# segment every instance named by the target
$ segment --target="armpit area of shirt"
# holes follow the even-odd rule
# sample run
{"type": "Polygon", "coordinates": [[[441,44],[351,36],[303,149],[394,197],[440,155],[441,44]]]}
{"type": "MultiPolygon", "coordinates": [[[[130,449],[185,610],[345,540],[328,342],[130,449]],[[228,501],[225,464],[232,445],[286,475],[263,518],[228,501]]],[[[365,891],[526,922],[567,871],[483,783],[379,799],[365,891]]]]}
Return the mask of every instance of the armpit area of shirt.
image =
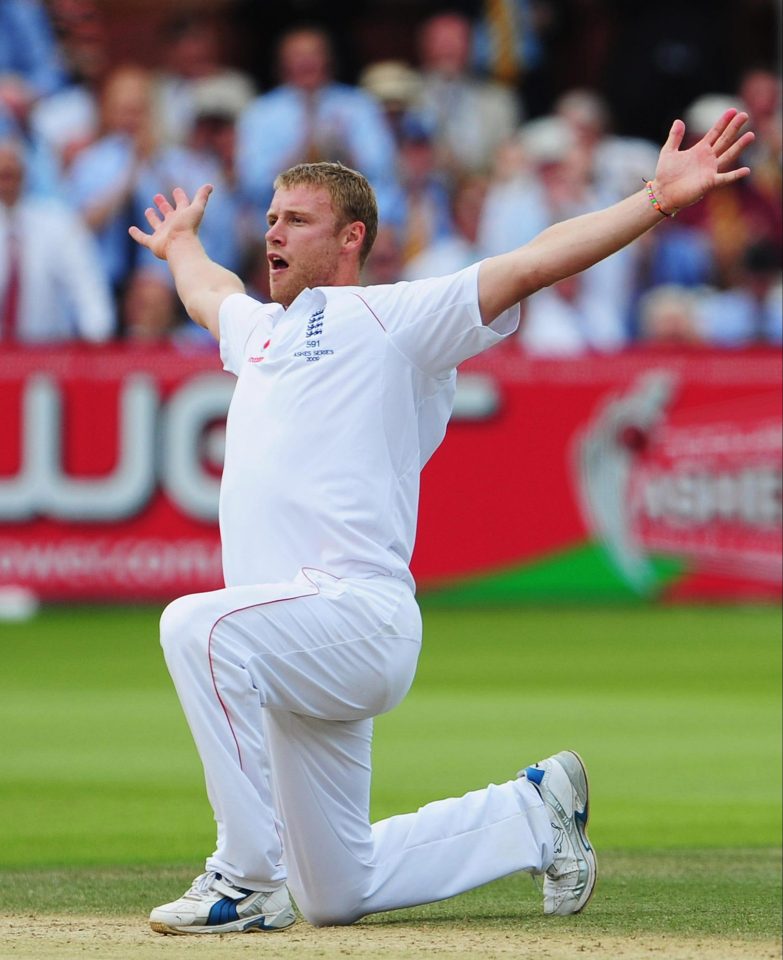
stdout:
{"type": "Polygon", "coordinates": [[[486,326],[487,328],[499,336],[504,338],[512,334],[518,329],[520,321],[521,309],[520,304],[515,304],[502,313],[486,326]]]}

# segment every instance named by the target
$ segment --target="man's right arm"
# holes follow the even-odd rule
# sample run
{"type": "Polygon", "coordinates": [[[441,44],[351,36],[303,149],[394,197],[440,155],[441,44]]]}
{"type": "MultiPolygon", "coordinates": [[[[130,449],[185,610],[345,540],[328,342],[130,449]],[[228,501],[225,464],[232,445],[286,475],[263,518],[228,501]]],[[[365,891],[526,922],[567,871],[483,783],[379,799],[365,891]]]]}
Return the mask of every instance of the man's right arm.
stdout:
{"type": "Polygon", "coordinates": [[[198,236],[198,231],[212,187],[204,184],[197,192],[191,202],[180,187],[173,191],[174,207],[161,193],[154,197],[157,209],[148,208],[145,215],[154,232],[148,235],[133,225],[128,229],[132,238],[149,249],[159,258],[167,261],[179,296],[189,315],[195,322],[209,330],[215,338],[219,339],[219,309],[224,299],[232,293],[245,293],[244,284],[237,275],[211,260],[206,253],[198,236]]]}

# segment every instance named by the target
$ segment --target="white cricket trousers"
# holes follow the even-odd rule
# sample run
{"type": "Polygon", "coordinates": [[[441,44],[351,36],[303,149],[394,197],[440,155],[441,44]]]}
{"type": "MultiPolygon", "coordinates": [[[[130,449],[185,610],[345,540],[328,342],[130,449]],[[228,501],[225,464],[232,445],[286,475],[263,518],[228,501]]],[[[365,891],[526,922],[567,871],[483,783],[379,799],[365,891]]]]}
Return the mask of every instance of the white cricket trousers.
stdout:
{"type": "Polygon", "coordinates": [[[395,578],[339,579],[308,569],[294,582],[230,588],[183,597],[166,607],[161,620],[161,640],[168,666],[203,764],[208,794],[217,822],[217,846],[205,867],[248,889],[270,889],[285,881],[305,918],[315,925],[352,923],[364,915],[446,898],[513,872],[544,870],[552,861],[552,831],[538,792],[527,781],[516,779],[424,806],[416,812],[369,824],[372,718],[399,704],[411,685],[420,648],[421,618],[411,590],[395,578]]]}

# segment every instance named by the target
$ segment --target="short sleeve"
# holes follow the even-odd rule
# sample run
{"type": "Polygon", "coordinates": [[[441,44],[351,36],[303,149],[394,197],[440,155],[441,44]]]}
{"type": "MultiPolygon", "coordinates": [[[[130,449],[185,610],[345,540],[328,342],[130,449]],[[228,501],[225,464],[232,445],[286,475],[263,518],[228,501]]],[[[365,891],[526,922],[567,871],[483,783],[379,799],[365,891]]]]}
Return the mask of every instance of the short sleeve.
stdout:
{"type": "Polygon", "coordinates": [[[363,296],[396,347],[417,369],[430,376],[443,377],[463,361],[498,343],[517,329],[519,321],[519,306],[515,306],[503,313],[489,325],[482,324],[478,299],[478,282],[479,262],[461,271],[444,277],[365,288],[363,296]]]}
{"type": "Polygon", "coordinates": [[[279,307],[274,304],[270,305],[264,304],[244,294],[236,293],[228,296],[221,304],[219,310],[219,327],[220,335],[219,342],[220,354],[224,369],[238,376],[247,355],[248,347],[254,332],[272,323],[270,313],[279,307]]]}

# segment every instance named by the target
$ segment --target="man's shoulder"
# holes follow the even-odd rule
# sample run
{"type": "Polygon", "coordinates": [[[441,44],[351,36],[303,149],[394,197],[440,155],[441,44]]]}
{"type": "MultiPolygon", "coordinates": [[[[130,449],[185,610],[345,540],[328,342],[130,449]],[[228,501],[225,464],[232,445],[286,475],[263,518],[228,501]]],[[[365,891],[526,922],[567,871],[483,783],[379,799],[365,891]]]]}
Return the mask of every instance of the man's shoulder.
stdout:
{"type": "Polygon", "coordinates": [[[474,263],[446,275],[422,277],[414,279],[401,279],[393,283],[383,284],[353,285],[317,288],[325,295],[325,303],[335,308],[346,311],[354,309],[365,312],[369,310],[383,326],[382,317],[395,313],[413,311],[428,297],[444,292],[451,286],[458,287],[464,283],[464,275],[477,268],[478,264],[474,263]]]}
{"type": "Polygon", "coordinates": [[[384,284],[364,284],[322,287],[315,288],[323,293],[328,303],[336,303],[340,301],[351,303],[357,301],[375,299],[383,297],[393,296],[395,292],[402,292],[403,288],[409,286],[407,281],[401,280],[394,283],[384,284]]]}
{"type": "Polygon", "coordinates": [[[397,296],[401,294],[401,289],[410,285],[401,280],[398,284],[372,285],[351,285],[315,288],[316,292],[323,294],[323,307],[333,313],[338,313],[341,318],[348,323],[361,322],[368,316],[373,316],[381,328],[387,330],[383,319],[395,305],[397,296]]]}
{"type": "Polygon", "coordinates": [[[280,304],[273,302],[265,302],[245,292],[235,291],[227,294],[220,302],[219,309],[221,318],[242,318],[258,320],[264,317],[272,317],[283,309],[280,304]]]}

